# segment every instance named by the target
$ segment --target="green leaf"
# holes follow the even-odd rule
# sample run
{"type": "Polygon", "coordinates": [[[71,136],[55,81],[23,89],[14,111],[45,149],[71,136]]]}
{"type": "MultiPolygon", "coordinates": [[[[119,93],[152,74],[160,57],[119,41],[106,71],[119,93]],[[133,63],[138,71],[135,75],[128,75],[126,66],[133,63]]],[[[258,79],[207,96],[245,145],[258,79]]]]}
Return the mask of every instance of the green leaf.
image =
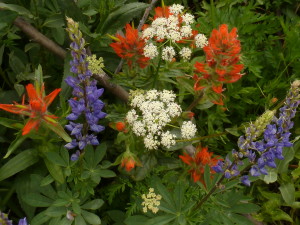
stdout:
{"type": "Polygon", "coordinates": [[[126,23],[127,23],[135,17],[139,15],[139,13],[143,12],[148,6],[148,4],[144,3],[134,2],[136,3],[132,3],[126,4],[116,10],[108,15],[108,16],[100,28],[101,29],[97,28],[96,33],[98,30],[103,34],[110,33],[114,33],[119,29],[124,27],[126,23]]]}
{"type": "Polygon", "coordinates": [[[272,215],[272,219],[278,221],[283,220],[288,221],[292,223],[293,223],[293,220],[290,215],[289,215],[285,212],[279,209],[277,209],[272,215]]]}
{"type": "Polygon", "coordinates": [[[45,154],[48,160],[52,162],[54,164],[61,165],[59,166],[67,167],[68,165],[66,163],[61,157],[58,153],[54,152],[46,152],[45,154]]]}
{"type": "Polygon", "coordinates": [[[48,17],[47,18],[42,26],[44,26],[52,28],[56,28],[63,27],[64,25],[64,19],[62,15],[60,14],[56,14],[48,17]]]}
{"type": "Polygon", "coordinates": [[[50,175],[49,175],[44,178],[43,179],[40,184],[42,186],[46,186],[50,184],[54,181],[53,177],[50,175]]]}
{"type": "Polygon", "coordinates": [[[97,171],[97,175],[100,175],[101,177],[108,178],[115,177],[116,175],[114,171],[105,169],[101,169],[97,171]]]}
{"type": "Polygon", "coordinates": [[[54,164],[51,162],[46,158],[44,158],[44,161],[47,168],[52,177],[57,181],[62,184],[63,183],[65,182],[65,178],[61,167],[55,164],[54,164]]]}
{"type": "Polygon", "coordinates": [[[10,155],[12,153],[20,146],[27,137],[27,136],[22,135],[22,134],[20,131],[19,133],[14,141],[12,141],[5,156],[2,158],[8,158],[10,155]]]}
{"type": "Polygon", "coordinates": [[[176,211],[174,207],[176,205],[172,197],[169,192],[166,188],[161,182],[161,181],[157,176],[154,180],[155,184],[156,187],[155,192],[161,194],[163,201],[164,201],[169,204],[168,205],[169,210],[174,211],[176,211]]]}
{"type": "Polygon", "coordinates": [[[58,207],[52,206],[48,208],[47,209],[45,212],[46,215],[50,217],[60,217],[58,216],[66,215],[67,212],[66,207],[58,207]]]}
{"type": "Polygon", "coordinates": [[[0,3],[0,9],[6,9],[8,10],[17,12],[19,15],[26,16],[29,18],[33,18],[34,17],[31,13],[30,11],[23,7],[18,5],[10,4],[0,3]]]}
{"type": "Polygon", "coordinates": [[[94,225],[99,225],[101,224],[101,220],[96,214],[88,212],[89,211],[82,210],[82,215],[86,221],[87,222],[94,225]]]}
{"type": "Polygon", "coordinates": [[[80,207],[83,209],[86,209],[95,210],[101,207],[104,203],[105,202],[101,199],[96,199],[91,201],[87,203],[86,203],[80,207]]]}
{"type": "Polygon", "coordinates": [[[268,169],[268,175],[264,175],[263,178],[263,179],[267,184],[276,182],[277,180],[277,174],[276,169],[272,168],[273,169],[268,169]]]}
{"type": "Polygon", "coordinates": [[[23,170],[24,170],[37,162],[39,158],[38,157],[36,151],[32,149],[28,149],[28,150],[23,151],[11,159],[5,164],[0,168],[0,181],[1,181],[23,170]]]}
{"type": "Polygon", "coordinates": [[[102,143],[98,146],[97,147],[95,151],[94,163],[94,167],[101,162],[104,157],[106,153],[107,147],[106,143],[102,142],[104,143],[102,143]]]}
{"type": "Polygon", "coordinates": [[[53,200],[37,193],[30,193],[24,196],[23,195],[23,200],[28,204],[35,207],[47,207],[51,205],[53,201],[53,200]]]}
{"type": "Polygon", "coordinates": [[[72,208],[74,213],[76,214],[80,214],[81,213],[81,209],[80,205],[76,202],[72,202],[72,208]]]}
{"type": "Polygon", "coordinates": [[[232,207],[231,207],[230,211],[237,213],[252,213],[257,212],[260,208],[259,206],[252,203],[245,203],[243,204],[237,204],[232,207]]]}
{"type": "Polygon", "coordinates": [[[131,216],[125,219],[124,223],[127,225],[127,224],[130,225],[128,224],[133,225],[138,225],[145,224],[148,220],[148,218],[144,216],[138,215],[134,215],[136,216],[131,216]]]}
{"type": "Polygon", "coordinates": [[[75,225],[86,225],[86,223],[82,216],[80,215],[79,215],[75,217],[75,225]]]}
{"type": "Polygon", "coordinates": [[[280,191],[283,198],[286,203],[290,205],[294,202],[295,202],[295,188],[293,183],[285,183],[287,184],[282,184],[279,188],[280,191]]]}
{"type": "Polygon", "coordinates": [[[278,173],[286,173],[288,170],[288,166],[290,162],[291,161],[293,160],[295,153],[294,148],[292,147],[288,148],[284,148],[283,151],[283,155],[284,159],[282,160],[278,160],[279,162],[277,168],[278,173]]]}
{"type": "Polygon", "coordinates": [[[50,217],[46,215],[46,211],[44,211],[38,214],[32,219],[30,224],[33,225],[40,225],[46,223],[50,218],[50,217]]]}
{"type": "Polygon", "coordinates": [[[74,222],[72,220],[68,220],[66,217],[62,217],[64,218],[57,224],[62,225],[70,225],[74,222]]]}
{"type": "Polygon", "coordinates": [[[71,137],[67,134],[63,127],[58,123],[53,124],[48,123],[43,120],[42,119],[42,124],[43,124],[54,132],[62,138],[67,142],[71,142],[72,141],[71,137]]]}
{"type": "Polygon", "coordinates": [[[173,224],[175,223],[168,223],[174,220],[177,216],[178,215],[166,214],[168,215],[157,216],[149,220],[145,223],[143,224],[148,225],[160,225],[173,224]]]}

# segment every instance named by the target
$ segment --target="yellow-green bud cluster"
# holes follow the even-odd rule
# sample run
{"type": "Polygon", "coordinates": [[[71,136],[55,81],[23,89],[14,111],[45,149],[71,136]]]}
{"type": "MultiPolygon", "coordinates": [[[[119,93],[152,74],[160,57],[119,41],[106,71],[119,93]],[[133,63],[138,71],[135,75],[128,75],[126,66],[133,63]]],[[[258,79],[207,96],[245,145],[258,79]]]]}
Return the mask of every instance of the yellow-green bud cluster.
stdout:
{"type": "MultiPolygon", "coordinates": [[[[267,110],[265,113],[258,118],[257,119],[254,123],[254,128],[256,128],[255,133],[255,137],[259,137],[264,131],[267,125],[271,122],[274,117],[275,113],[275,110],[267,110]]],[[[254,140],[257,138],[253,139],[254,140]]]]}
{"type": "Polygon", "coordinates": [[[142,202],[143,210],[144,213],[147,213],[148,209],[154,213],[156,214],[159,210],[158,206],[160,205],[160,200],[162,199],[161,195],[157,194],[154,193],[154,188],[149,188],[149,192],[148,194],[144,194],[143,193],[142,198],[144,201],[142,202]]]}
{"type": "Polygon", "coordinates": [[[104,73],[102,69],[103,68],[104,68],[103,58],[101,56],[98,60],[96,56],[96,55],[93,54],[92,56],[88,56],[87,58],[88,64],[89,62],[88,67],[88,69],[94,74],[102,75],[104,73]]]}

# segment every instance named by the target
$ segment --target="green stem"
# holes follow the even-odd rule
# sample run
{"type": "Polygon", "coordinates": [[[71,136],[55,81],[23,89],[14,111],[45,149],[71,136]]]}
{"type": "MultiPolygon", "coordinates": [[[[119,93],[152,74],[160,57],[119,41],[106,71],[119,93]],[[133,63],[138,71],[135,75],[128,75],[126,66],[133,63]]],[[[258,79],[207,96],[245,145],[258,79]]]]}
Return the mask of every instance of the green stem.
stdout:
{"type": "Polygon", "coordinates": [[[153,89],[155,87],[157,82],[159,70],[161,63],[162,59],[161,58],[161,54],[162,54],[160,50],[159,56],[159,60],[156,72],[154,76],[154,79],[152,87],[153,89]]]}

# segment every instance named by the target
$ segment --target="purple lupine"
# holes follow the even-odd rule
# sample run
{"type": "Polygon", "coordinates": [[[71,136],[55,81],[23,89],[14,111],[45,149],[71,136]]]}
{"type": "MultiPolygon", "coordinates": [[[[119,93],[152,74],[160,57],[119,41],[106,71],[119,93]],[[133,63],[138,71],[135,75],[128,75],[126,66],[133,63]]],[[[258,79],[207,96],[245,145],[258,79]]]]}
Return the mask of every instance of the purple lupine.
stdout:
{"type": "Polygon", "coordinates": [[[267,175],[268,173],[266,167],[276,168],[275,159],[284,159],[282,153],[283,147],[291,147],[292,145],[289,139],[291,133],[289,132],[293,125],[292,118],[295,116],[296,110],[300,103],[300,95],[299,93],[300,81],[298,80],[293,82],[293,83],[284,103],[284,106],[279,109],[280,113],[277,119],[274,115],[269,124],[264,124],[262,125],[258,123],[252,124],[247,128],[245,136],[241,136],[238,141],[239,152],[233,151],[234,165],[225,161],[225,163],[221,162],[212,168],[217,172],[225,172],[224,177],[229,178],[238,174],[235,170],[237,169],[237,165],[242,159],[247,157],[252,164],[248,175],[241,176],[241,182],[249,187],[250,185],[249,175],[255,177],[262,174],[267,175]],[[263,129],[263,138],[257,142],[256,140],[261,134],[263,129]]]}
{"type": "Polygon", "coordinates": [[[9,214],[2,213],[0,210],[0,224],[3,225],[12,225],[12,220],[9,220],[8,215],[9,214]]]}
{"type": "Polygon", "coordinates": [[[18,225],[28,225],[26,217],[24,218],[19,220],[19,221],[18,225]]]}
{"type": "MultiPolygon", "coordinates": [[[[78,28],[78,23],[67,17],[68,26],[67,31],[69,32],[69,36],[72,41],[70,45],[71,50],[71,54],[73,58],[70,63],[71,67],[70,71],[78,75],[75,77],[70,76],[65,79],[66,83],[73,88],[72,94],[76,98],[73,98],[68,101],[73,111],[66,118],[71,121],[66,127],[75,138],[69,143],[64,146],[68,149],[72,149],[78,147],[81,151],[88,145],[99,145],[99,141],[95,135],[105,129],[105,127],[98,124],[99,120],[105,117],[107,113],[101,112],[105,104],[99,99],[105,90],[103,88],[99,89],[97,87],[97,81],[92,78],[92,73],[88,68],[87,55],[85,47],[85,41],[82,37],[82,34],[78,28]],[[83,117],[86,122],[83,124],[76,121],[83,117]]],[[[80,157],[78,151],[71,156],[71,160],[76,160],[80,157]]]]}

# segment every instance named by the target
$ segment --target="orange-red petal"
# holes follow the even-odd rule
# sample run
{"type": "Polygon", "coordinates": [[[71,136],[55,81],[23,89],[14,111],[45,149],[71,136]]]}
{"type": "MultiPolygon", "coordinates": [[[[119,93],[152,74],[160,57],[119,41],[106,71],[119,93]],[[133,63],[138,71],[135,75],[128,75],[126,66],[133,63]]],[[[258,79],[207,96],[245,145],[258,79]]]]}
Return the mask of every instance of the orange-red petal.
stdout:
{"type": "Polygon", "coordinates": [[[37,130],[39,126],[40,122],[40,120],[38,119],[30,118],[26,124],[23,129],[22,135],[27,135],[25,134],[31,133],[29,132],[33,129],[36,129],[37,130]]]}

